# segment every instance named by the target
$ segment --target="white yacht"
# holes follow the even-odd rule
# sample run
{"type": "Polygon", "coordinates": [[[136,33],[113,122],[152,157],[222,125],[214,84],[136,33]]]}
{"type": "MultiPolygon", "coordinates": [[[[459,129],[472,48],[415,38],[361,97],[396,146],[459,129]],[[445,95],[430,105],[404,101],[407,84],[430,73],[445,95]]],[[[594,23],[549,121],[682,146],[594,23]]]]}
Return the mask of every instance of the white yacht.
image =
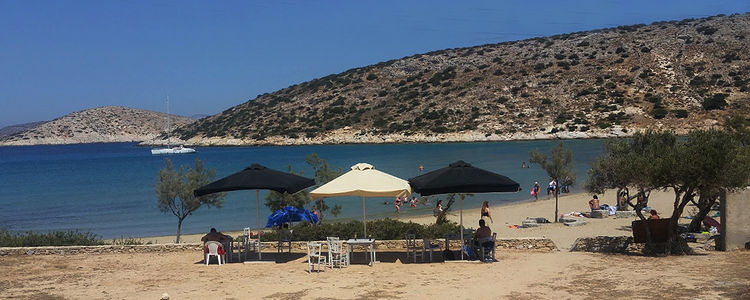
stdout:
{"type": "Polygon", "coordinates": [[[182,145],[172,146],[170,140],[170,135],[171,129],[170,125],[169,104],[169,99],[167,96],[167,143],[167,147],[163,148],[159,148],[151,149],[151,153],[155,155],[160,154],[183,154],[196,153],[196,150],[192,148],[184,147],[182,145]]]}

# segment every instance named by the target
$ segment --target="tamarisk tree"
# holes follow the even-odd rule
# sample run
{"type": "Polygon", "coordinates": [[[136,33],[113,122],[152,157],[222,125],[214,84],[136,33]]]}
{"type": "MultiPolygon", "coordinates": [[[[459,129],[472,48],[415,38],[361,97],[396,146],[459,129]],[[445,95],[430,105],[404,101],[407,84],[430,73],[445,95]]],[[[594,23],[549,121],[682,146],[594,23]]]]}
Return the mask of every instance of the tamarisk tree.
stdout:
{"type": "Polygon", "coordinates": [[[530,163],[537,163],[546,171],[549,177],[550,177],[558,183],[554,191],[555,201],[555,214],[554,221],[558,222],[559,211],[558,206],[558,198],[561,184],[570,186],[575,183],[576,175],[573,169],[573,164],[572,151],[561,142],[552,149],[551,157],[547,157],[547,155],[538,150],[530,151],[530,163]]]}
{"type": "Polygon", "coordinates": [[[194,190],[213,181],[215,177],[215,169],[205,169],[203,162],[199,159],[196,159],[194,169],[187,166],[183,166],[175,170],[170,159],[166,157],[164,168],[159,171],[159,176],[155,185],[155,191],[160,211],[164,213],[170,212],[178,218],[176,238],[176,243],[180,243],[181,227],[184,220],[203,205],[209,206],[221,207],[225,198],[225,193],[216,193],[198,197],[193,194],[194,190]]]}

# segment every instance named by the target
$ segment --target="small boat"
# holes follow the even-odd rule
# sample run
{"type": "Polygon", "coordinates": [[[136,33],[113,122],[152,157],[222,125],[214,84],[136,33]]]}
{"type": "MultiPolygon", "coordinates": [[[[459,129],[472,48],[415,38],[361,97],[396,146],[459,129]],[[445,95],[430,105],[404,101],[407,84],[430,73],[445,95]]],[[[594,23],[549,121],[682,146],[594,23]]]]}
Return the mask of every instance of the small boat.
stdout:
{"type": "Polygon", "coordinates": [[[192,148],[184,147],[182,145],[172,146],[170,140],[170,135],[171,129],[170,125],[169,104],[169,98],[167,97],[167,144],[167,148],[159,148],[151,149],[151,153],[154,155],[163,154],[183,154],[196,153],[196,150],[192,148]]]}

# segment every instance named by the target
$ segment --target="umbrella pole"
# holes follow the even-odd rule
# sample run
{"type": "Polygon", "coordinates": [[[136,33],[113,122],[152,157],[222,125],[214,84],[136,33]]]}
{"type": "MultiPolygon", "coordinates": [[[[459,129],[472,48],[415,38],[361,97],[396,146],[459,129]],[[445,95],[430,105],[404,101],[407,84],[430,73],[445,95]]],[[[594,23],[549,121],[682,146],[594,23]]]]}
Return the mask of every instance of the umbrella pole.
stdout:
{"type": "Polygon", "coordinates": [[[261,234],[262,230],[260,226],[260,221],[259,202],[259,191],[260,190],[256,189],[256,203],[257,223],[257,227],[259,231],[258,234],[258,259],[261,260],[261,242],[260,244],[261,234]]]}
{"type": "Polygon", "coordinates": [[[460,202],[460,235],[462,248],[460,250],[461,256],[461,260],[464,260],[463,252],[465,247],[464,240],[463,219],[462,217],[463,215],[463,198],[461,194],[459,194],[460,202]]]}
{"type": "Polygon", "coordinates": [[[365,198],[363,195],[362,199],[363,207],[363,218],[364,234],[364,238],[367,238],[366,225],[366,211],[365,202],[365,198]]]}

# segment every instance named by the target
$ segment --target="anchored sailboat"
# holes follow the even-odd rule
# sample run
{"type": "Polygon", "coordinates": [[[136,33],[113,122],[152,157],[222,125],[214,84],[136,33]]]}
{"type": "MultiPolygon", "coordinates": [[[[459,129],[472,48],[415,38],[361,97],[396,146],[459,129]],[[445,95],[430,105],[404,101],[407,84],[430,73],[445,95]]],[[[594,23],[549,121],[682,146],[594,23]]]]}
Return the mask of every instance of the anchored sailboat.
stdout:
{"type": "Polygon", "coordinates": [[[170,125],[169,102],[169,97],[167,97],[167,144],[167,148],[159,148],[151,149],[151,153],[155,155],[158,154],[183,154],[196,153],[196,150],[192,148],[184,147],[181,145],[171,146],[170,135],[171,129],[170,125]]]}

